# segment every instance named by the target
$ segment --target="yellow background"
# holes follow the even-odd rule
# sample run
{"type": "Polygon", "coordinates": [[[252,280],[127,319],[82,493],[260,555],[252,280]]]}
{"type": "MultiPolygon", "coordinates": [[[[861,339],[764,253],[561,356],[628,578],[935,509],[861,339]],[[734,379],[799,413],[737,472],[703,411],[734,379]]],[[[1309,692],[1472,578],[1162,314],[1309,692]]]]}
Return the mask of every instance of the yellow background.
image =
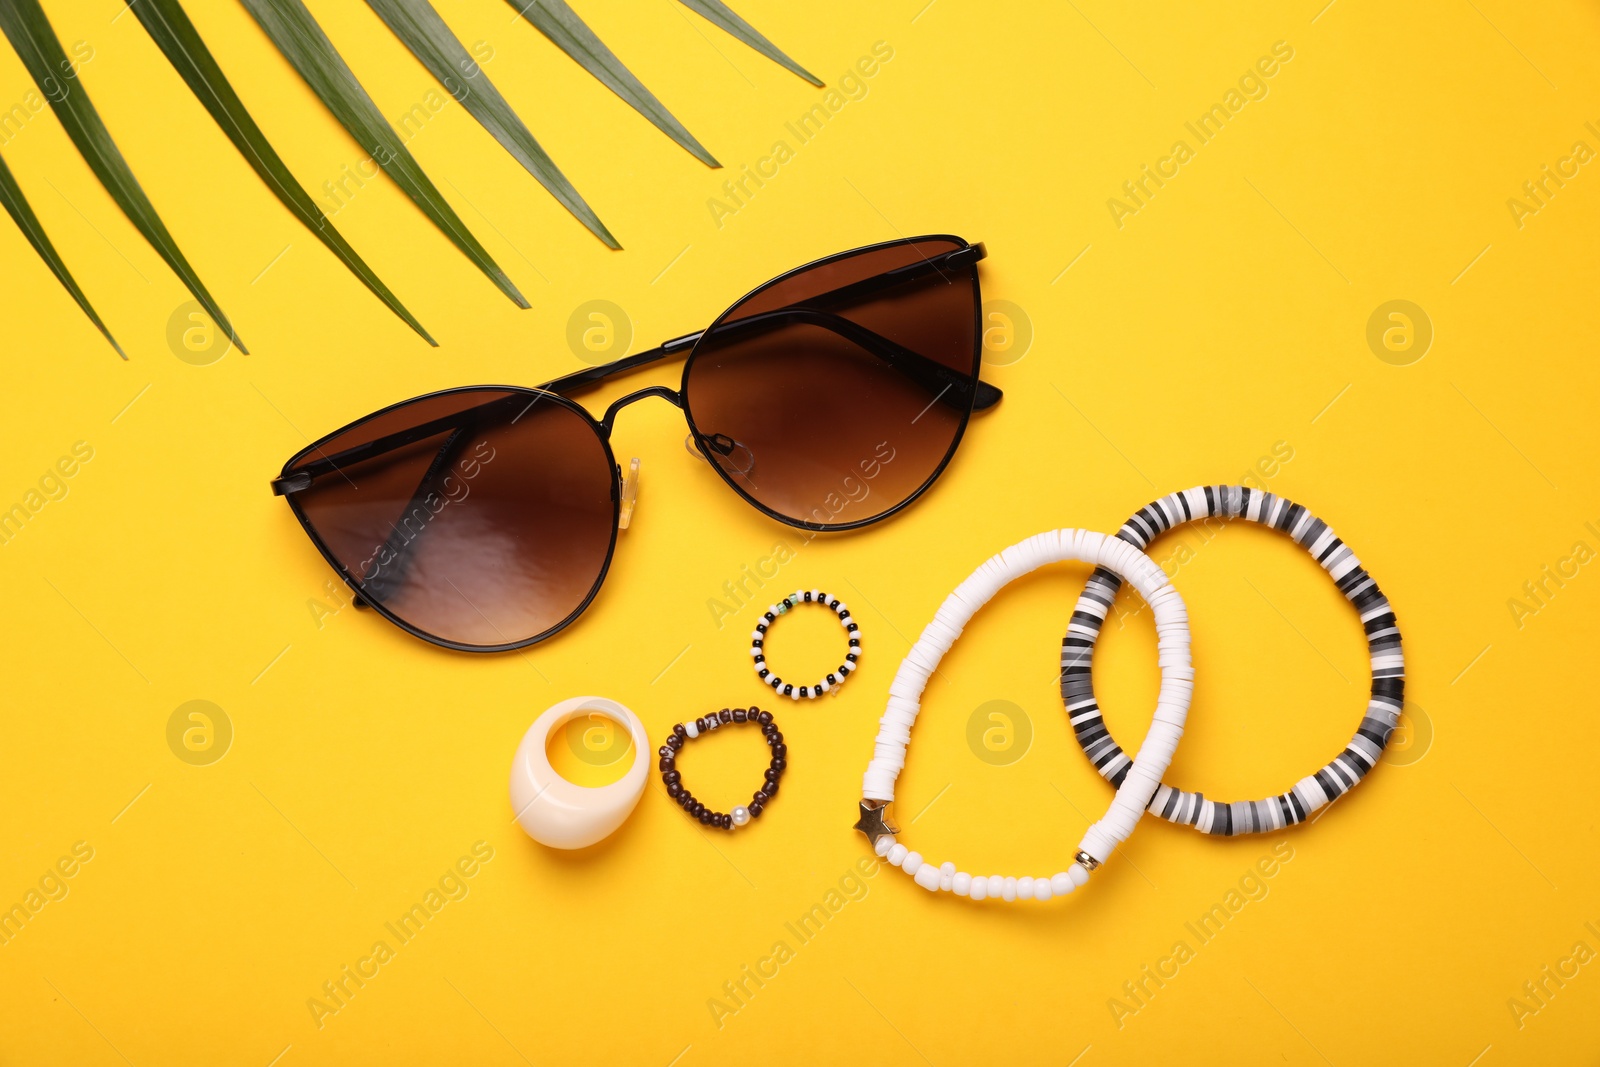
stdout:
{"type": "MultiPolygon", "coordinates": [[[[494,0],[440,4],[461,39],[493,47],[486,70],[627,249],[608,253],[453,104],[415,135],[410,148],[534,306],[518,312],[383,179],[364,187],[335,222],[443,344],[428,349],[278,206],[120,3],[47,2],[60,38],[93,47],[80,76],[143,185],[253,352],[192,366],[167,345],[168,322],[190,297],[103,193],[47,109],[4,144],[4,154],[72,270],[132,358],[118,361],[11,225],[0,222],[7,388],[0,392],[0,507],[20,501],[78,440],[94,455],[0,552],[6,668],[0,787],[0,905],[19,901],[80,840],[94,855],[0,952],[0,1063],[1012,1063],[1552,1063],[1594,1056],[1600,965],[1548,982],[1578,941],[1600,951],[1591,660],[1599,632],[1592,562],[1535,605],[1522,587],[1600,537],[1592,308],[1600,181],[1591,162],[1520,226],[1506,202],[1600,126],[1599,13],[1578,2],[1161,6],[737,0],[734,7],[832,85],[880,40],[894,59],[720,229],[706,203],[822,94],[666,0],[579,3],[598,33],[727,166],[712,172],[673,145],[494,0]],[[1411,704],[1390,761],[1310,828],[1224,842],[1149,819],[1082,892],[1047,904],[982,904],[929,894],[884,867],[805,944],[784,925],[826,900],[869,851],[850,827],[886,688],[900,658],[950,588],[993,551],[1054,525],[1111,530],[1148,499],[1197,483],[1239,480],[1281,442],[1293,455],[1256,476],[1333,524],[1393,599],[1405,636],[1411,704]],[[365,612],[316,613],[331,574],[266,481],[305,442],[391,401],[458,383],[536,383],[584,365],[564,340],[573,309],[600,298],[626,309],[635,350],[704,325],[747,288],[808,258],[930,230],[987,241],[984,294],[1022,308],[1033,342],[993,355],[1004,404],[978,420],[938,488],[901,518],[859,534],[809,541],[750,510],[684,450],[682,416],[662,403],[628,409],[614,444],[644,460],[640,506],[598,601],[570,632],[523,653],[480,658],[432,648],[365,612]],[[776,709],[794,755],[784,791],[751,833],[705,834],[650,783],[635,815],[613,839],[577,855],[545,851],[512,825],[505,790],[510,756],[538,711],[567,696],[598,692],[636,708],[657,742],[678,719],[761,697],[745,653],[752,607],[719,630],[706,601],[781,541],[797,550],[761,603],[801,584],[839,592],[865,631],[864,669],[836,699],[776,709]],[[480,840],[494,850],[468,887],[320,1028],[307,1005],[480,840]],[[1379,360],[1365,339],[1369,315],[1393,298],[1415,301],[1433,323],[1432,348],[1408,366],[1379,360]],[[222,760],[194,767],[167,746],[168,718],[196,698],[222,707],[235,735],[222,760]],[[1209,145],[1184,131],[1280,40],[1294,54],[1209,145]],[[1120,229],[1106,203],[1181,138],[1196,156],[1120,229]],[[1292,852],[1208,944],[1188,930],[1282,841],[1292,852]],[[781,940],[793,956],[732,1015],[709,1004],[781,940]],[[1193,957],[1138,1002],[1124,990],[1184,941],[1193,957]]],[[[978,617],[931,685],[897,804],[907,844],[975,872],[1055,872],[1111,796],[1071,740],[1054,685],[1059,639],[1084,569],[1059,566],[1015,585],[978,617]],[[1032,741],[1009,766],[981,760],[966,739],[976,709],[999,699],[1032,741]]],[[[1334,754],[1359,722],[1368,673],[1358,622],[1322,572],[1283,537],[1232,527],[1213,541],[1162,539],[1194,623],[1197,695],[1170,780],[1224,800],[1279,792],[1334,754]]],[[[274,144],[313,192],[363,157],[237,5],[191,2],[191,15],[274,144]]],[[[397,118],[436,86],[363,4],[310,3],[386,115],[397,118]]],[[[1111,726],[1136,744],[1157,687],[1147,611],[1109,628],[1096,669],[1111,726]]],[[[760,772],[755,740],[719,738],[685,760],[698,795],[731,805],[760,772]]],[[[796,676],[837,656],[837,630],[794,619],[780,654],[796,676]]],[[[0,48],[0,104],[32,89],[12,52],[0,48]]],[[[642,373],[588,403],[677,374],[642,373]]]]}

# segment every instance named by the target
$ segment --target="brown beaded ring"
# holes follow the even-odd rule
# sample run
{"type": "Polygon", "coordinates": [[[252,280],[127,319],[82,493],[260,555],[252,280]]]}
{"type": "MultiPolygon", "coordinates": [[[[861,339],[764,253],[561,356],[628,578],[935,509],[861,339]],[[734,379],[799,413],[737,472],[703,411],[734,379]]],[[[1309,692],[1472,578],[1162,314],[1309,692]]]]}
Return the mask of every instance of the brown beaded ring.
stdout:
{"type": "Polygon", "coordinates": [[[787,747],[771,713],[755,707],[720,710],[687,724],[679,722],[658,752],[658,764],[668,795],[703,824],[729,830],[744,826],[761,814],[767,804],[778,791],[779,782],[787,765],[787,747]],[[736,806],[730,814],[713,811],[696,799],[683,785],[675,763],[678,753],[687,741],[726,725],[746,722],[759,725],[772,752],[770,764],[764,775],[763,785],[755,792],[749,805],[736,806]]]}

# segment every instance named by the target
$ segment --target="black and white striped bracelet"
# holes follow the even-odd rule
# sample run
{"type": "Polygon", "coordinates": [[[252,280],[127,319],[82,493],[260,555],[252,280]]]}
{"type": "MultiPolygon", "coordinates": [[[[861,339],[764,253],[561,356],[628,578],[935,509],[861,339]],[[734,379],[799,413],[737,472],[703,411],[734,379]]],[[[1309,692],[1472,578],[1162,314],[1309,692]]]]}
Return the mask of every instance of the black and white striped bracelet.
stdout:
{"type": "MultiPolygon", "coordinates": [[[[1241,486],[1207,486],[1177,492],[1145,506],[1125,523],[1116,536],[1143,551],[1160,534],[1176,526],[1208,518],[1242,518],[1289,534],[1333,577],[1344,596],[1358,609],[1367,639],[1372,674],[1371,695],[1364,718],[1348,746],[1329,763],[1282,794],[1264,800],[1218,802],[1161,783],[1147,809],[1171,822],[1190,825],[1206,833],[1229,836],[1272,831],[1307,820],[1313,812],[1341,796],[1359,782],[1379,759],[1403,707],[1405,672],[1400,633],[1390,604],[1354,554],[1327,525],[1300,505],[1270,493],[1241,486]]],[[[1076,738],[1101,775],[1119,787],[1133,763],[1107,730],[1093,691],[1091,667],[1094,648],[1122,579],[1106,567],[1097,567],[1077,603],[1062,644],[1060,688],[1076,738]]]]}
{"type": "Polygon", "coordinates": [[[778,603],[769,606],[752,634],[751,654],[754,668],[759,678],[779,695],[795,699],[814,699],[840,685],[856,668],[860,652],[860,636],[858,626],[844,603],[820,590],[795,590],[778,603]],[[837,614],[848,635],[849,643],[845,662],[814,685],[795,686],[786,682],[768,667],[764,646],[769,627],[777,618],[799,604],[813,602],[825,605],[837,614]]]}

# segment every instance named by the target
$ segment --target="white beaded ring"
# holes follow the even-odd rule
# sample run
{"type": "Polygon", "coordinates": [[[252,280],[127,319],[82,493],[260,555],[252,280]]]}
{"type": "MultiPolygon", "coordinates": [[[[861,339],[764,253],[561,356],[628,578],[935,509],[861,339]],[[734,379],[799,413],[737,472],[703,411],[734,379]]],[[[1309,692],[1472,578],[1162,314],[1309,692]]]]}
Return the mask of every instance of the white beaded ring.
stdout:
{"type": "Polygon", "coordinates": [[[795,699],[814,699],[840,685],[856,669],[860,651],[859,628],[844,603],[820,590],[796,590],[796,591],[768,608],[752,634],[751,654],[755,671],[762,680],[779,695],[795,699]],[[776,618],[800,603],[821,603],[833,610],[848,633],[849,645],[845,661],[833,672],[814,685],[796,687],[786,682],[768,668],[764,648],[767,631],[776,618]]]}
{"type": "Polygon", "coordinates": [[[1186,605],[1159,566],[1133,545],[1100,533],[1075,528],[1045,532],[1016,544],[985,562],[946,599],[897,670],[879,728],[874,755],[864,775],[860,817],[855,827],[866,834],[876,853],[930,891],[947,891],[977,900],[990,896],[1042,900],[1072,892],[1132,832],[1171,760],[1182,731],[1194,687],[1186,605]],[[1152,607],[1156,621],[1161,684],[1151,726],[1106,815],[1087,829],[1071,867],[1053,876],[1033,878],[983,877],[957,871],[952,863],[933,865],[895,840],[898,830],[888,823],[888,814],[927,680],[973,615],[1006,584],[1051,562],[1082,561],[1124,576],[1152,607]]]}
{"type": "MultiPolygon", "coordinates": [[[[1404,704],[1405,669],[1399,629],[1389,602],[1357,558],[1330,527],[1300,505],[1274,494],[1242,486],[1206,485],[1175,493],[1147,505],[1126,522],[1116,537],[1143,551],[1161,532],[1192,521],[1239,518],[1285,532],[1317,560],[1359,612],[1367,640],[1371,669],[1371,690],[1366,712],[1350,743],[1334,759],[1284,793],[1263,800],[1219,802],[1162,784],[1150,800],[1150,811],[1174,823],[1190,825],[1205,833],[1224,836],[1270,832],[1306,821],[1311,814],[1353,788],[1379,760],[1404,704]]],[[[1061,691],[1075,736],[1101,776],[1118,785],[1131,763],[1107,729],[1093,691],[1091,668],[1094,647],[1121,581],[1115,574],[1095,572],[1077,603],[1062,644],[1061,691]]]]}

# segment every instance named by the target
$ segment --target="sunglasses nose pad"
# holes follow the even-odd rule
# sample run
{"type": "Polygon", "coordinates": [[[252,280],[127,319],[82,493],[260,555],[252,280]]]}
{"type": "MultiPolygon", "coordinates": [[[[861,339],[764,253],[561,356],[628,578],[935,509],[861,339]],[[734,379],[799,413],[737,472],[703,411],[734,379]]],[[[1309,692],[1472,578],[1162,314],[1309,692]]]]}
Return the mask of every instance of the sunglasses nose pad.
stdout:
{"type": "Polygon", "coordinates": [[[637,503],[641,460],[635,456],[630,462],[628,471],[622,478],[621,500],[618,521],[619,530],[628,528],[637,503]]]}
{"type": "Polygon", "coordinates": [[[685,447],[693,455],[703,460],[708,458],[706,450],[714,452],[719,456],[718,465],[728,473],[737,476],[748,475],[754,466],[754,454],[748,446],[725,434],[717,433],[704,436],[698,446],[693,434],[686,438],[685,447]]]}

